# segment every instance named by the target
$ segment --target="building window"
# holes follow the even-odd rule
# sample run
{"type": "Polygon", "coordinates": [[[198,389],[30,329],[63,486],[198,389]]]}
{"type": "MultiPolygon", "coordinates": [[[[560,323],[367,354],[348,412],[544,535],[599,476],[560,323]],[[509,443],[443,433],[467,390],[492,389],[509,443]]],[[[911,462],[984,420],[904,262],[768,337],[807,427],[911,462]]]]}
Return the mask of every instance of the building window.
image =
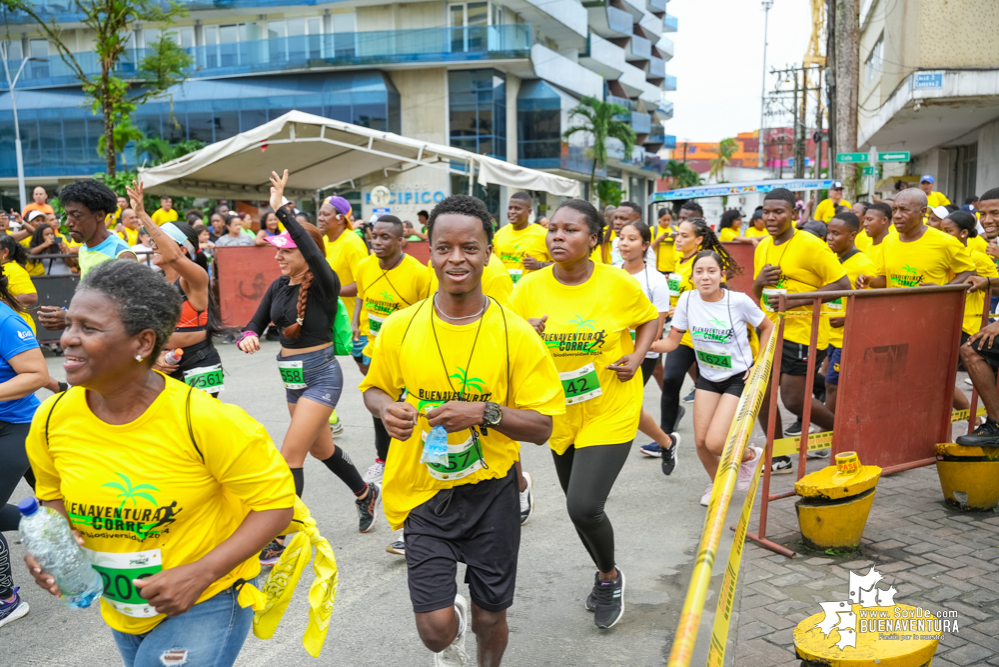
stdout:
{"type": "Polygon", "coordinates": [[[884,36],[883,32],[878,38],[865,63],[865,80],[869,83],[880,74],[883,61],[883,56],[884,36]]]}
{"type": "Polygon", "coordinates": [[[506,74],[490,69],[477,70],[458,70],[449,72],[449,101],[450,141],[451,145],[473,152],[506,159],[506,74]]]}

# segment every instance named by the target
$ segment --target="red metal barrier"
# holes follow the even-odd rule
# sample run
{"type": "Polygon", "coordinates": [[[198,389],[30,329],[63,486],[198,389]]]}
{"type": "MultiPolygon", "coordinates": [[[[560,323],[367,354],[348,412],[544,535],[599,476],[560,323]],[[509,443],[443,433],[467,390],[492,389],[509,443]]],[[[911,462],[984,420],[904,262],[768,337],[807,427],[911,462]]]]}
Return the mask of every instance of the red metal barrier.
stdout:
{"type": "Polygon", "coordinates": [[[727,242],[722,244],[726,250],[742,269],[742,274],[734,276],[726,282],[732,289],[748,294],[759,306],[759,300],[753,292],[752,288],[754,281],[754,261],[755,245],[727,242]]]}
{"type": "Polygon", "coordinates": [[[407,254],[411,255],[420,261],[422,264],[427,265],[429,264],[430,253],[428,241],[407,241],[404,250],[407,254]]]}
{"type": "Polygon", "coordinates": [[[218,272],[219,299],[222,317],[228,327],[246,327],[256,310],[259,303],[270,284],[281,275],[275,256],[275,249],[271,246],[255,247],[227,247],[217,248],[215,252],[215,261],[218,272]]]}

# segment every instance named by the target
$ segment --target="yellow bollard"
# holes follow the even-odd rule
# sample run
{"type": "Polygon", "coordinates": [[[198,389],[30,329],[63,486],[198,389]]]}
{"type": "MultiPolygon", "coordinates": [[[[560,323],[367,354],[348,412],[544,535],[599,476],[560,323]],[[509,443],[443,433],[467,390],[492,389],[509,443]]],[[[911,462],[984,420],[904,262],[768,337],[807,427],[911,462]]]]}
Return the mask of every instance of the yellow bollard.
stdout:
{"type": "MultiPolygon", "coordinates": [[[[940,640],[924,638],[930,636],[931,629],[924,634],[911,633],[904,639],[901,633],[887,633],[861,622],[853,633],[855,646],[846,645],[839,630],[833,629],[827,636],[819,626],[825,619],[825,613],[819,613],[800,621],[793,634],[796,656],[803,661],[803,665],[820,665],[827,667],[929,667],[940,640]]],[[[861,612],[876,614],[884,612],[889,619],[904,614],[911,616],[922,611],[907,605],[897,605],[890,607],[875,607],[863,609],[860,604],[849,605],[855,620],[861,612]]]]}
{"type": "Polygon", "coordinates": [[[955,443],[936,444],[937,470],[946,503],[966,511],[990,511],[999,506],[999,449],[963,446],[955,443]]]}
{"type": "Polygon", "coordinates": [[[836,454],[836,465],[808,474],[796,483],[795,490],[801,498],[795,505],[803,540],[808,547],[818,550],[837,549],[853,549],[859,545],[873,500],[881,469],[876,466],[862,466],[855,451],[836,454]]]}

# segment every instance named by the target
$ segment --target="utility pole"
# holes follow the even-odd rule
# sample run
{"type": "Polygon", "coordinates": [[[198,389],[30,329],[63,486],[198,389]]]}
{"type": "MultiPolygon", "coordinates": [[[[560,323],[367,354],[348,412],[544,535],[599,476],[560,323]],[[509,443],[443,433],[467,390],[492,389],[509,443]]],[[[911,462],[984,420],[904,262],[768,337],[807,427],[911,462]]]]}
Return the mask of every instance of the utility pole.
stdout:
{"type": "Polygon", "coordinates": [[[823,159],[822,149],[823,141],[823,137],[822,73],[821,68],[816,68],[816,72],[817,78],[815,90],[816,98],[816,110],[815,123],[816,131],[814,137],[814,155],[815,163],[813,173],[813,177],[817,179],[821,177],[821,167],[823,159]]]}
{"type": "Polygon", "coordinates": [[[835,45],[836,37],[835,22],[836,12],[836,0],[827,0],[827,18],[826,22],[827,30],[826,63],[826,106],[828,118],[828,143],[827,148],[828,154],[827,161],[828,169],[827,173],[829,178],[836,178],[836,164],[835,159],[838,148],[837,134],[836,93],[836,50],[835,45]]]}
{"type": "MultiPolygon", "coordinates": [[[[858,114],[859,56],[859,0],[837,0],[835,20],[836,48],[835,70],[836,82],[836,120],[837,150],[841,152],[857,152],[858,114]]],[[[855,198],[857,184],[856,165],[846,164],[840,166],[840,178],[844,183],[844,197],[851,201],[855,198]]]]}
{"type": "Polygon", "coordinates": [[[763,168],[764,152],[764,140],[766,89],[766,58],[768,42],[768,22],[769,12],[773,4],[774,0],[762,0],[762,6],[765,13],[764,36],[763,61],[763,72],[761,84],[761,117],[758,147],[758,168],[763,168]]]}

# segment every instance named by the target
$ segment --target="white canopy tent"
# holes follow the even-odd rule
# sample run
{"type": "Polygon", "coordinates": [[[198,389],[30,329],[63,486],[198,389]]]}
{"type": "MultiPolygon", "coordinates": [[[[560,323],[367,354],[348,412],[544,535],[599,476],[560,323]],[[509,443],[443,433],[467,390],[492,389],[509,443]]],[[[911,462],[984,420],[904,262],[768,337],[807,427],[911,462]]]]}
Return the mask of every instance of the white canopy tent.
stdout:
{"type": "Polygon", "coordinates": [[[547,192],[558,196],[580,197],[580,185],[578,181],[508,163],[504,161],[449,146],[420,141],[298,111],[292,111],[263,125],[158,166],[139,170],[146,191],[184,196],[266,200],[269,196],[269,176],[272,171],[288,170],[291,176],[287,193],[290,198],[314,197],[321,190],[338,186],[363,177],[377,175],[383,177],[421,167],[436,169],[460,175],[474,174],[481,185],[493,184],[547,192]]]}

